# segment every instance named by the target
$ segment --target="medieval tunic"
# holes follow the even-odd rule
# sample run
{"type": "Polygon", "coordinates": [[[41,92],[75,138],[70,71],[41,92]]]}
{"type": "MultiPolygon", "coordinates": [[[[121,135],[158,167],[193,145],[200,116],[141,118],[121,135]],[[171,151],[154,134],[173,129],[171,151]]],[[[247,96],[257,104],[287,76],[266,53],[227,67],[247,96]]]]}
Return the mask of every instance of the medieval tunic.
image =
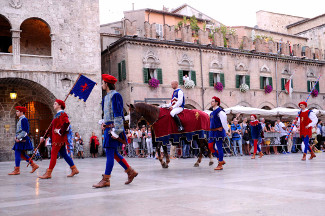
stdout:
{"type": "Polygon", "coordinates": [[[15,143],[12,149],[13,150],[33,150],[33,146],[31,141],[29,137],[28,138],[29,128],[29,123],[27,118],[23,115],[19,117],[19,118],[16,129],[16,138],[21,141],[15,143]]]}
{"type": "Polygon", "coordinates": [[[300,125],[300,137],[304,137],[308,136],[310,139],[312,135],[312,128],[316,125],[318,120],[315,113],[310,110],[306,109],[301,112],[299,112],[299,117],[297,125],[300,125]],[[310,126],[309,128],[305,128],[308,126],[310,126]]]}
{"type": "Polygon", "coordinates": [[[45,138],[48,137],[50,137],[52,142],[52,146],[62,146],[66,144],[69,144],[67,136],[67,134],[69,130],[69,126],[70,124],[68,116],[63,110],[60,110],[55,116],[52,122],[51,126],[45,136],[45,138]],[[60,129],[58,134],[53,131],[56,129],[60,129]]]}
{"type": "Polygon", "coordinates": [[[121,145],[121,143],[115,139],[111,137],[111,131],[112,131],[116,134],[123,140],[127,140],[126,135],[124,129],[124,122],[123,105],[123,101],[122,97],[116,90],[112,90],[105,96],[103,102],[104,120],[106,127],[104,134],[104,140],[103,147],[106,148],[112,147],[114,148],[120,145],[121,145]]]}

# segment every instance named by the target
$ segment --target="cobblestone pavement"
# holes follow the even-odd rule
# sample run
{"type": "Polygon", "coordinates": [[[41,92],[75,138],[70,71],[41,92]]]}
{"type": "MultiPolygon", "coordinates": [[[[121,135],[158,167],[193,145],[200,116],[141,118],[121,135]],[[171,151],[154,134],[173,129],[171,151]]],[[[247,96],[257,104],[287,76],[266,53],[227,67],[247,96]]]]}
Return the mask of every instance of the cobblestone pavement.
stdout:
{"type": "Polygon", "coordinates": [[[278,155],[265,156],[261,159],[251,160],[249,156],[225,158],[227,163],[222,171],[213,171],[216,164],[210,167],[208,165],[209,159],[204,159],[198,168],[193,167],[196,159],[178,159],[172,160],[169,169],[162,169],[158,161],[153,159],[127,159],[130,165],[140,173],[130,185],[124,185],[127,176],[116,162],[113,170],[110,188],[95,189],[91,186],[100,180],[105,166],[105,158],[74,159],[80,174],[72,178],[66,178],[70,170],[63,159],[58,160],[57,164],[52,174],[52,179],[46,180],[37,179],[37,176],[43,174],[49,164],[49,160],[38,161],[40,168],[33,174],[29,173],[30,167],[26,168],[26,163],[22,163],[20,176],[10,176],[6,175],[14,168],[14,161],[0,163],[0,216],[13,215],[44,215],[48,216],[57,215],[63,216],[68,215],[88,216],[99,215],[166,215],[170,216],[191,215],[277,215],[314,215],[325,215],[325,153],[319,153],[315,159],[305,162],[301,161],[302,154],[278,155]]]}

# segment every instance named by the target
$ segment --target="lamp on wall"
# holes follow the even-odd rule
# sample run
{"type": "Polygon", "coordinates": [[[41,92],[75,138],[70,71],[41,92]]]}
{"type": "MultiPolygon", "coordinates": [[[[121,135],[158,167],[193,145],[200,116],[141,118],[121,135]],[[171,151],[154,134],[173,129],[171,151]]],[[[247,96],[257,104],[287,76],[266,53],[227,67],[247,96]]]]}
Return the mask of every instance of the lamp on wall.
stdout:
{"type": "Polygon", "coordinates": [[[12,91],[10,93],[10,97],[13,101],[14,100],[17,98],[17,93],[13,88],[12,91]]]}

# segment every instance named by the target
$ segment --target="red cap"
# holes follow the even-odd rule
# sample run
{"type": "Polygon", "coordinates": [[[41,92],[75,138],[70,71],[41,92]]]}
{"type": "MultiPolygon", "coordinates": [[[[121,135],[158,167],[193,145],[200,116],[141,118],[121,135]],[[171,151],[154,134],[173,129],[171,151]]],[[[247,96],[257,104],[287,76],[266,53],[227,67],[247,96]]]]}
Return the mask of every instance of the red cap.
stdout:
{"type": "Polygon", "coordinates": [[[57,99],[56,99],[55,103],[56,102],[60,105],[63,110],[65,109],[65,102],[61,100],[57,99]]]}
{"type": "Polygon", "coordinates": [[[298,105],[300,108],[300,104],[306,105],[304,106],[307,107],[307,103],[304,101],[300,102],[298,105]]]}
{"type": "Polygon", "coordinates": [[[108,83],[114,84],[118,81],[117,80],[114,76],[106,74],[103,74],[102,77],[103,80],[108,83]]]}
{"type": "Polygon", "coordinates": [[[27,108],[25,107],[20,106],[16,106],[15,109],[21,112],[26,113],[27,112],[27,108]]]}
{"type": "Polygon", "coordinates": [[[220,106],[220,99],[218,97],[215,96],[211,98],[214,99],[215,99],[216,103],[217,101],[220,106]]]}
{"type": "Polygon", "coordinates": [[[254,114],[249,115],[252,116],[256,119],[254,120],[257,120],[257,116],[254,114]]]}

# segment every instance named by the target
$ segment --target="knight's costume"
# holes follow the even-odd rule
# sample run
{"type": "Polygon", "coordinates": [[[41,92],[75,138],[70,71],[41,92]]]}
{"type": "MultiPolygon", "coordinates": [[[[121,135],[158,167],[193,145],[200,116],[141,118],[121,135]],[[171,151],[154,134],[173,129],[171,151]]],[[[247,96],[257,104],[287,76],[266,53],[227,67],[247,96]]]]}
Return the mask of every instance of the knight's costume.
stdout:
{"type": "MultiPolygon", "coordinates": [[[[30,158],[26,153],[25,151],[28,150],[33,150],[33,146],[31,141],[28,135],[29,133],[29,123],[27,118],[26,118],[24,114],[19,117],[19,119],[17,123],[16,130],[15,143],[12,149],[15,151],[15,167],[13,172],[9,173],[9,175],[19,175],[20,173],[20,166],[21,158],[28,162],[29,162],[30,158]]],[[[34,171],[40,167],[32,160],[30,161],[32,169],[31,173],[36,172],[34,171]]],[[[18,111],[22,113],[26,113],[27,109],[26,107],[24,107],[18,106],[14,108],[18,111]]]]}
{"type": "MultiPolygon", "coordinates": [[[[103,146],[106,150],[106,157],[107,157],[105,173],[101,181],[97,184],[92,186],[98,188],[105,187],[109,187],[111,174],[114,164],[114,159],[123,167],[128,176],[128,180],[124,183],[129,185],[138,174],[134,169],[130,167],[126,160],[119,153],[117,148],[127,141],[124,126],[123,100],[121,95],[115,90],[110,90],[104,98],[102,104],[104,115],[104,125],[105,129],[104,134],[104,141],[103,146]]],[[[116,83],[117,79],[113,76],[107,74],[103,74],[102,78],[104,82],[114,85],[116,83]]]]}

